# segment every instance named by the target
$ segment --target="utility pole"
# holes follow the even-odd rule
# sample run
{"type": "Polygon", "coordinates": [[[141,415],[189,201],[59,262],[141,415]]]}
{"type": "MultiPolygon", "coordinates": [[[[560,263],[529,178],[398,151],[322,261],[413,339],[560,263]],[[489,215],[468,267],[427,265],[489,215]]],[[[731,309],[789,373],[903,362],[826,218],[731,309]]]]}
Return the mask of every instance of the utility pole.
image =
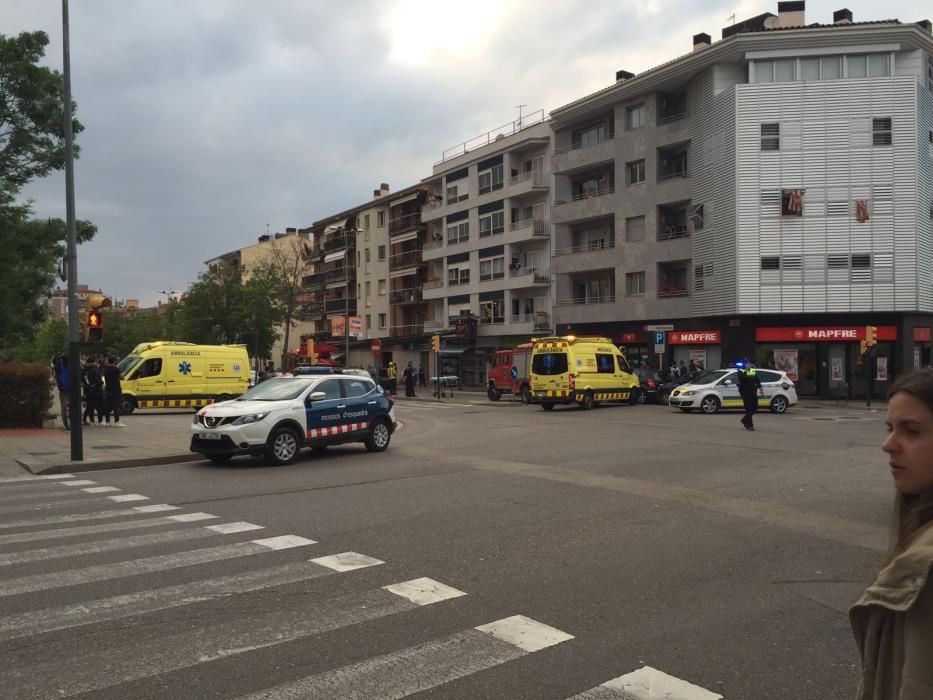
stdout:
{"type": "Polygon", "coordinates": [[[77,295],[77,254],[74,187],[72,110],[68,0],[62,0],[63,44],[64,112],[65,158],[67,245],[66,264],[67,273],[68,319],[70,443],[72,461],[83,461],[83,444],[81,398],[81,374],[79,325],[77,295]]]}

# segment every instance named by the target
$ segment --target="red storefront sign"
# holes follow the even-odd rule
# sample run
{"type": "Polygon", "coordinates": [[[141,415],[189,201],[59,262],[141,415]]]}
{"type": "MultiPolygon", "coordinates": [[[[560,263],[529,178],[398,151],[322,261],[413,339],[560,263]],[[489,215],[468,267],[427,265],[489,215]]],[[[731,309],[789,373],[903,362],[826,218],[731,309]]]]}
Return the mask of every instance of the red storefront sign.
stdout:
{"type": "Polygon", "coordinates": [[[913,338],[914,342],[931,342],[931,327],[915,327],[913,330],[913,338]]]}
{"type": "MultiPolygon", "coordinates": [[[[847,327],[822,326],[820,327],[765,327],[756,329],[756,342],[855,342],[865,339],[866,333],[866,326],[847,327]]],[[[897,333],[896,326],[877,326],[877,341],[892,341],[897,339],[897,333]]]]}
{"type": "Polygon", "coordinates": [[[622,332],[619,337],[620,344],[646,344],[648,341],[646,332],[622,332]]]}
{"type": "Polygon", "coordinates": [[[716,345],[721,343],[721,332],[718,330],[708,330],[706,331],[672,331],[667,333],[667,343],[670,345],[716,345]]]}

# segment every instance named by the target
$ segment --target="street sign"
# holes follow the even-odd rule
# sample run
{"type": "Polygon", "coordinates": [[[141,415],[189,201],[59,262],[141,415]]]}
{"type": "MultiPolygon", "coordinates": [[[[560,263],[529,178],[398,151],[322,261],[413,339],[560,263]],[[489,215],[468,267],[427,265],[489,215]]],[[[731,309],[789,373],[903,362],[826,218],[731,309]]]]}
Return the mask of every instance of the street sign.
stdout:
{"type": "Polygon", "coordinates": [[[644,330],[651,331],[670,331],[674,330],[673,324],[655,324],[653,325],[646,325],[644,330]]]}
{"type": "Polygon", "coordinates": [[[513,381],[518,379],[519,372],[517,367],[516,366],[512,366],[509,371],[509,373],[510,377],[513,381]]]}
{"type": "Polygon", "coordinates": [[[653,332],[654,344],[656,345],[665,346],[666,334],[664,330],[656,330],[653,332]]]}

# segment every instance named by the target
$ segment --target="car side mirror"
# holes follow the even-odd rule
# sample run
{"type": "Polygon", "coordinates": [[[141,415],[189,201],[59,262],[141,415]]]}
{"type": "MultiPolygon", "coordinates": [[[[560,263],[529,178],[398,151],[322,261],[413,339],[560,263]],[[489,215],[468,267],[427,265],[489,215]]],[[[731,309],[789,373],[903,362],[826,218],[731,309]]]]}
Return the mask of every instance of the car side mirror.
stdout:
{"type": "Polygon", "coordinates": [[[327,398],[327,393],[320,391],[316,391],[318,392],[313,392],[308,395],[305,401],[309,403],[312,402],[322,400],[327,398]]]}

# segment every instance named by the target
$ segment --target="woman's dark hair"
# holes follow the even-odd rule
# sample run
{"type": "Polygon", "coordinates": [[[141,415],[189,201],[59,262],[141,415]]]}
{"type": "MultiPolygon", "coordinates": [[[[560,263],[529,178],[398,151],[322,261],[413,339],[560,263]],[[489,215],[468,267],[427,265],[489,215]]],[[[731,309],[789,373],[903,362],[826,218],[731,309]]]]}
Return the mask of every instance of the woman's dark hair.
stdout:
{"type": "MultiPolygon", "coordinates": [[[[933,522],[933,492],[917,494],[905,494],[898,492],[895,499],[895,508],[891,550],[888,561],[905,551],[919,531],[933,522]]],[[[889,400],[898,393],[905,393],[919,401],[933,414],[933,368],[926,368],[901,376],[894,384],[887,395],[889,400]]]]}

